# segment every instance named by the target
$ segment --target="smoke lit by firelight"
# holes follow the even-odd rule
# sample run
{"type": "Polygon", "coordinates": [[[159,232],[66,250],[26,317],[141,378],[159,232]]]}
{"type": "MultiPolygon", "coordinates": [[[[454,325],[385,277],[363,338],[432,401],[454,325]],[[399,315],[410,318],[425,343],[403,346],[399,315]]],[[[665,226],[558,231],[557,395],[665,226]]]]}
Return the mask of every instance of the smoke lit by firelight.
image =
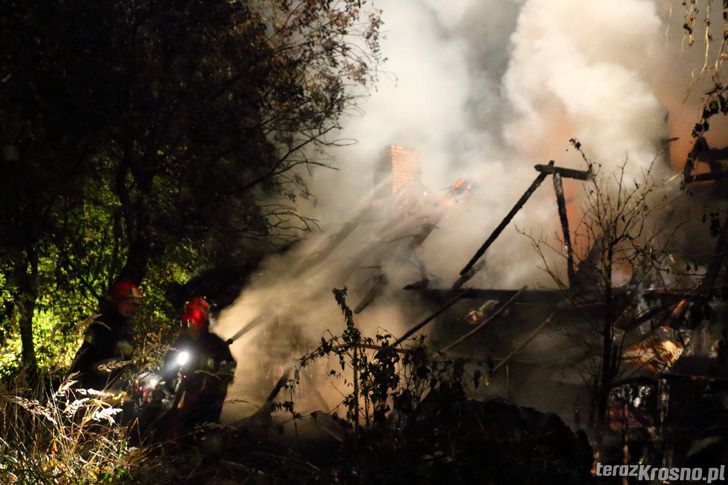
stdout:
{"type": "MultiPolygon", "coordinates": [[[[380,68],[380,81],[361,105],[361,113],[345,118],[342,138],[358,140],[356,144],[331,151],[337,171],[318,170],[309,182],[317,203],[302,202],[300,209],[322,226],[289,252],[266,259],[234,305],[222,313],[215,331],[225,338],[262,314],[267,321],[232,345],[240,364],[230,398],[251,399],[246,386],[272,351],[281,355],[281,362],[316,344],[326,330],[339,331],[344,324],[330,289],[348,286],[353,309],[384,275],[386,282],[377,298],[355,318],[366,334],[382,328],[398,335],[427,313],[401,288],[423,276],[403,241],[421,226],[422,219],[408,219],[381,199],[374,182],[384,147],[394,144],[418,149],[422,184],[437,202],[457,179],[472,180],[472,189],[449,202],[429,236],[413,251],[424,264],[431,286],[449,288],[466,262],[537,175],[532,166],[554,160],[557,165],[586,171],[587,165],[568,140],[578,138],[586,156],[607,174],[626,161],[628,174],[635,177],[654,162],[656,178],[670,178],[684,155],[699,101],[700,84],[691,83],[691,73],[702,65],[702,49],[683,50],[679,17],[664,0],[522,0],[457,0],[378,0],[384,23],[383,55],[388,59],[380,68]],[[680,137],[679,144],[670,148],[669,137],[680,137]]],[[[468,285],[495,288],[552,286],[529,240],[516,229],[552,240],[560,229],[552,185],[545,182],[487,253],[485,266],[468,285]]],[[[578,218],[583,182],[566,180],[565,187],[570,219],[578,218]]]]}

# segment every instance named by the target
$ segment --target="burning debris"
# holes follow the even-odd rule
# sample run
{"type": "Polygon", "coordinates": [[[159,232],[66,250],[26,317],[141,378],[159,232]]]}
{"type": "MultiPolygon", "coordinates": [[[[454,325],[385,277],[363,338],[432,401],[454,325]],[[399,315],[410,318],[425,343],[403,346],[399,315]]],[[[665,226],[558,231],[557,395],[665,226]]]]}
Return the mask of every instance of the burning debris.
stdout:
{"type": "Polygon", "coordinates": [[[639,342],[631,346],[627,347],[623,350],[622,358],[627,366],[631,366],[635,370],[629,369],[627,372],[631,374],[640,372],[641,371],[648,372],[654,375],[662,373],[670,369],[680,357],[684,350],[684,345],[679,341],[680,339],[676,331],[668,327],[659,327],[646,336],[643,336],[639,342]]]}
{"type": "Polygon", "coordinates": [[[687,161],[683,170],[683,175],[685,183],[690,183],[712,181],[716,181],[728,178],[728,170],[724,167],[728,159],[728,146],[720,148],[712,148],[704,136],[699,136],[696,139],[687,161]],[[694,173],[699,162],[704,163],[708,165],[708,172],[702,171],[698,173],[694,173]]]}
{"type": "MultiPolygon", "coordinates": [[[[471,180],[459,179],[439,196],[421,183],[417,151],[392,145],[378,168],[391,178],[380,175],[380,187],[335,234],[300,252],[300,261],[281,272],[292,276],[289,284],[305,307],[269,296],[256,300],[255,293],[242,296],[260,309],[249,321],[266,321],[269,328],[251,339],[267,349],[263,342],[283,342],[295,320],[302,327],[321,313],[321,301],[332,281],[349,288],[355,304],[350,314],[379,328],[389,323],[381,317],[383,308],[398,308],[397,321],[417,322],[385,342],[357,344],[354,357],[378,363],[392,352],[408,356],[412,339],[426,333],[433,357],[463,361],[463,372],[488,383],[471,391],[480,398],[504,397],[518,404],[558,413],[572,428],[598,429],[602,460],[608,460],[614,443],[647,449],[632,454],[660,460],[656,448],[674,449],[676,460],[685,458],[672,444],[679,381],[695,378],[714,383],[717,375],[704,360],[695,328],[718,317],[711,315],[723,265],[728,231],[721,231],[705,273],[681,274],[679,256],[647,228],[647,222],[663,217],[657,209],[670,208],[671,188],[634,180],[634,189],[611,192],[601,187],[594,167],[583,170],[558,166],[555,161],[534,166],[537,176],[463,268],[451,288],[443,287],[442,278],[430,273],[420,252],[440,224],[467,204],[467,195],[477,188],[471,180]],[[509,289],[468,287],[475,276],[489,269],[486,253],[548,177],[552,178],[560,238],[554,247],[565,267],[565,279],[557,281],[556,288],[509,289]],[[570,220],[563,179],[582,184],[592,203],[592,227],[570,220]]],[[[325,372],[314,369],[302,374],[293,402],[330,411],[341,400],[325,372]]],[[[258,358],[269,387],[296,355],[288,353],[277,358],[258,358]]],[[[725,345],[713,345],[712,363],[725,345]]],[[[357,382],[357,375],[346,374],[346,383],[357,382]]]]}

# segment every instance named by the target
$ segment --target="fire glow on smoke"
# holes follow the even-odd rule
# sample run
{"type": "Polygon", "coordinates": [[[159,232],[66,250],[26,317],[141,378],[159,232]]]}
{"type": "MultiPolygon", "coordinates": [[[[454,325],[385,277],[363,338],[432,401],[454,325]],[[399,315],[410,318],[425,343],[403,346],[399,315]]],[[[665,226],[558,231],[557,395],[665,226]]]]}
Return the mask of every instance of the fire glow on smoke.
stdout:
{"type": "MultiPolygon", "coordinates": [[[[357,139],[359,143],[332,152],[339,171],[319,171],[310,183],[317,204],[302,204],[301,210],[319,221],[323,231],[311,235],[294,250],[268,259],[232,308],[222,313],[216,332],[226,337],[263,313],[280,325],[294,325],[311,341],[316,343],[327,328],[335,332],[344,324],[330,292],[333,287],[349,286],[353,297],[361,297],[379,272],[390,282],[372,306],[356,318],[358,324],[370,335],[380,327],[397,334],[417,320],[424,311],[402,297],[399,288],[420,278],[401,242],[392,243],[419,224],[376,202],[375,178],[382,148],[395,144],[418,149],[422,182],[439,200],[457,179],[472,181],[473,188],[465,198],[452,203],[417,253],[438,285],[449,287],[457,277],[457,273],[535,177],[533,165],[554,159],[558,165],[586,170],[585,163],[567,140],[578,137],[588,157],[606,173],[628,160],[628,172],[635,176],[655,161],[657,177],[670,177],[687,152],[686,145],[699,101],[700,84],[693,84],[693,96],[686,97],[692,71],[702,64],[702,49],[682,50],[680,20],[663,0],[624,0],[615,3],[598,0],[464,0],[441,2],[434,0],[380,0],[374,4],[383,11],[385,38],[382,48],[388,62],[382,67],[381,81],[362,108],[362,114],[345,120],[342,139],[357,139]],[[332,239],[352,225],[358,228],[327,254],[332,239]],[[664,142],[668,137],[681,138],[670,146],[664,142]]],[[[510,227],[489,250],[486,266],[472,281],[472,286],[507,287],[550,285],[528,240],[510,227]]],[[[546,183],[513,221],[512,225],[553,238],[560,231],[552,188],[546,183]]],[[[261,344],[260,331],[252,332],[232,347],[239,361],[237,383],[258,370],[257,363],[272,351],[261,344]]],[[[565,187],[570,221],[579,219],[582,183],[566,181],[565,187]]]]}

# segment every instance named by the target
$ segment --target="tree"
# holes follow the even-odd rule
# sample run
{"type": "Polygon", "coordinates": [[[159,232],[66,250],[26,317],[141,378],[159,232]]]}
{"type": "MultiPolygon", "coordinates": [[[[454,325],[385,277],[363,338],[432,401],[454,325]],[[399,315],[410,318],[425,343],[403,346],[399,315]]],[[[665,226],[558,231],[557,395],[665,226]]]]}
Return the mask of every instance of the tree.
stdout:
{"type": "Polygon", "coordinates": [[[4,50],[0,56],[0,109],[4,164],[13,164],[0,221],[5,252],[3,273],[16,290],[11,307],[20,309],[24,362],[33,367],[32,325],[33,305],[40,293],[40,273],[57,276],[99,297],[116,274],[138,281],[147,276],[154,262],[175,263],[195,269],[245,258],[243,239],[270,241],[307,228],[312,222],[298,215],[292,202],[307,190],[300,170],[323,164],[317,158],[332,143],[341,118],[365,93],[366,86],[375,79],[380,21],[376,10],[367,14],[361,0],[315,0],[266,2],[226,0],[101,1],[90,4],[73,1],[12,2],[0,18],[4,50]],[[46,260],[49,267],[40,269],[37,262],[46,260]]]}
{"type": "MultiPolygon", "coordinates": [[[[137,280],[145,275],[149,259],[161,256],[166,243],[183,237],[199,241],[208,232],[261,238],[269,235],[274,216],[295,215],[289,206],[259,203],[262,195],[284,192],[290,197],[304,184],[301,178],[288,176],[297,166],[317,164],[309,158],[312,149],[320,149],[332,142],[326,137],[338,128],[339,117],[357,98],[346,85],[347,81],[363,84],[369,79],[367,59],[346,41],[360,14],[359,2],[276,2],[264,9],[254,7],[255,3],[221,1],[124,3],[97,8],[103,32],[97,33],[112,38],[113,59],[99,55],[89,67],[93,78],[111,79],[113,88],[97,101],[114,112],[104,150],[113,171],[114,191],[121,202],[128,252],[123,273],[137,280]]],[[[368,30],[370,45],[376,48],[375,30],[368,30]]],[[[372,17],[370,28],[376,28],[376,19],[372,17]]]]}
{"type": "MultiPolygon", "coordinates": [[[[0,258],[0,267],[10,291],[9,297],[14,304],[5,306],[5,316],[17,319],[23,348],[22,358],[32,381],[37,377],[37,366],[33,343],[32,321],[41,288],[41,261],[52,244],[52,238],[58,235],[62,224],[61,212],[77,206],[83,198],[81,188],[85,169],[80,163],[87,148],[89,135],[82,127],[64,125],[57,112],[59,108],[51,105],[42,95],[42,89],[53,89],[45,73],[60,68],[53,60],[38,59],[33,50],[34,38],[24,42],[21,36],[3,35],[3,43],[9,48],[4,50],[0,89],[3,102],[0,108],[0,132],[2,147],[3,189],[0,193],[0,243],[3,249],[0,258]],[[25,77],[34,77],[34,83],[24,81],[25,77]]],[[[7,19],[3,19],[3,32],[13,31],[14,26],[7,19]]]]}
{"type": "MultiPolygon", "coordinates": [[[[585,184],[580,218],[571,236],[578,246],[586,249],[575,254],[577,270],[571,285],[554,265],[549,253],[557,255],[557,261],[567,260],[567,255],[563,241],[557,237],[556,243],[530,237],[542,260],[544,268],[565,295],[574,308],[580,308],[583,320],[576,323],[573,335],[586,351],[583,355],[587,362],[588,375],[584,376],[593,397],[592,424],[602,430],[606,422],[609,393],[622,372],[623,352],[628,324],[643,316],[640,299],[643,288],[679,289],[685,278],[691,276],[672,265],[671,259],[676,233],[684,221],[668,221],[665,216],[670,207],[683,193],[671,191],[668,182],[658,180],[653,163],[634,178],[627,173],[628,162],[624,162],[615,172],[603,174],[598,166],[593,180],[585,184]]],[[[661,308],[654,316],[667,324],[669,308],[661,308]]],[[[571,140],[576,149],[581,151],[578,141],[571,140]]]]}

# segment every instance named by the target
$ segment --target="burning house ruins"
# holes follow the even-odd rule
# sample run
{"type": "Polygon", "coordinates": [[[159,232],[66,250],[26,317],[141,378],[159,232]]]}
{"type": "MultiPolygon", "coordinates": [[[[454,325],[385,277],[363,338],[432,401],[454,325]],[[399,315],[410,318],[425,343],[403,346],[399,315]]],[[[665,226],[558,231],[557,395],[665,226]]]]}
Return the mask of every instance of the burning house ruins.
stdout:
{"type": "MultiPolygon", "coordinates": [[[[251,361],[266,362],[269,373],[256,369],[248,375],[265,375],[268,389],[289,363],[315,342],[310,327],[325,329],[332,313],[324,302],[332,286],[349,288],[353,312],[364,328],[385,328],[398,336],[393,348],[411,337],[426,334],[429,347],[438,354],[487,368],[487,384],[476,391],[479,398],[499,398],[557,414],[574,429],[593,429],[603,412],[606,430],[642,447],[633,453],[648,455],[659,445],[680,460],[690,451],[680,448],[681,437],[706,431],[684,414],[683,405],[700,396],[713,402],[709,423],[717,424],[727,415],[722,405],[728,368],[723,322],[725,309],[722,272],[728,231],[722,231],[709,255],[658,254],[668,247],[632,234],[634,244],[643,244],[631,255],[630,267],[606,253],[617,248],[608,238],[610,227],[592,227],[591,239],[583,237],[583,223],[569,217],[563,181],[582,184],[587,191],[596,184],[597,170],[589,164],[586,170],[563,167],[553,161],[534,166],[535,178],[470,259],[453,264],[464,264],[452,284],[430,272],[419,250],[443,219],[467,202],[473,183],[461,179],[438,193],[422,185],[417,151],[393,145],[387,148],[377,166],[376,189],[339,230],[298,250],[284,265],[265,268],[256,284],[242,296],[247,313],[236,317],[250,320],[243,334],[264,322],[262,333],[249,332],[241,346],[251,361]],[[551,287],[493,288],[472,286],[475,275],[485,267],[489,249],[548,178],[552,182],[554,211],[562,231],[556,245],[563,275],[551,287]],[[266,342],[274,343],[275,351],[268,351],[266,342]],[[289,276],[280,284],[281,272],[289,276]],[[686,272],[684,264],[697,268],[686,272]],[[293,303],[288,294],[298,295],[293,303]]],[[[636,182],[628,195],[638,201],[637,205],[616,205],[623,212],[610,215],[628,225],[627,217],[643,231],[644,205],[661,199],[665,210],[648,214],[678,231],[682,225],[659,218],[673,217],[679,205],[668,196],[682,192],[673,175],[669,187],[654,185],[644,189],[636,182]]],[[[314,369],[302,383],[298,398],[312,407],[332,411],[338,399],[330,382],[314,369]]],[[[709,197],[724,172],[714,169],[710,181],[685,179],[689,189],[701,197],[709,197]]],[[[250,396],[248,390],[230,394],[250,396]]]]}
{"type": "MultiPolygon", "coordinates": [[[[344,190],[327,191],[337,211],[324,233],[313,235],[284,255],[265,262],[236,305],[223,315],[221,333],[232,333],[240,323],[262,318],[298,328],[313,343],[342,317],[331,297],[331,288],[346,288],[357,325],[370,336],[384,328],[401,341],[424,335],[433,353],[485,366],[487,384],[477,388],[478,397],[500,397],[520,405],[556,413],[573,428],[591,429],[605,416],[604,428],[667,450],[693,425],[681,411],[696,396],[710,396],[712,415],[704,421],[721,424],[725,349],[723,273],[728,221],[723,221],[725,150],[697,142],[681,177],[687,137],[680,124],[691,116],[679,112],[674,79],[648,53],[660,52],[661,20],[649,2],[626,2],[623,9],[600,10],[600,25],[610,33],[609,43],[580,28],[568,32],[559,27],[564,18],[576,25],[598,4],[527,2],[505,16],[511,28],[488,55],[504,57],[500,71],[468,64],[462,72],[444,60],[430,72],[441,93],[437,103],[419,102],[382,111],[357,137],[364,140],[368,171],[356,173],[358,187],[376,185],[363,196],[347,198],[344,190]],[[562,144],[572,135],[580,138],[603,167],[583,163],[578,146],[565,155],[562,144]],[[529,225],[549,220],[546,236],[515,236],[527,210],[529,225]],[[479,73],[499,89],[494,95],[480,84],[468,84],[479,73]],[[427,157],[447,159],[430,174],[427,157]],[[396,145],[381,146],[399,139],[418,150],[396,145]],[[642,74],[652,68],[661,74],[651,77],[642,74]],[[720,238],[706,236],[711,225],[720,238]],[[459,177],[472,173],[477,184],[459,177]],[[664,148],[677,152],[665,157],[664,148]],[[456,87],[449,81],[464,78],[456,87]]],[[[251,332],[234,345],[251,360],[266,351],[251,332]]],[[[332,408],[341,398],[328,382],[309,383],[332,408]]],[[[448,59],[461,55],[454,35],[435,43],[448,59]]],[[[419,9],[403,8],[403,29],[416,29],[419,9]]],[[[675,449],[675,457],[687,456],[689,450],[675,449]]],[[[387,102],[404,102],[400,92],[387,102]]]]}
{"type": "MultiPolygon", "coordinates": [[[[662,268],[653,267],[647,272],[674,273],[666,280],[664,274],[636,275],[645,269],[633,266],[627,282],[615,283],[610,265],[606,281],[595,277],[596,266],[615,263],[604,240],[614,228],[606,225],[577,262],[571,238],[578,232],[570,230],[562,182],[562,177],[588,182],[594,178],[591,165],[587,171],[561,168],[553,163],[535,166],[537,177],[463,268],[451,289],[417,289],[424,298],[455,308],[444,315],[447,323],[434,332],[433,340],[451,341],[439,351],[488,360],[491,382],[485,393],[558,413],[575,428],[594,426],[595,415],[606,411],[606,428],[624,434],[618,445],[638,443],[642,448],[630,451],[632,458],[655,459],[655,449],[661,446],[661,460],[701,460],[700,450],[687,449],[697,436],[716,441],[728,415],[724,400],[728,397],[728,357],[726,350],[724,279],[720,277],[728,248],[728,232],[722,230],[710,255],[679,255],[680,260],[703,268],[688,275],[676,266],[674,253],[667,257],[662,268]],[[558,289],[490,289],[465,287],[468,281],[483,265],[481,258],[548,175],[552,177],[558,215],[562,227],[561,253],[567,276],[558,289]],[[710,410],[699,418],[683,408],[698,403],[710,410]],[[458,299],[470,302],[471,311],[466,313],[454,303],[458,299]],[[588,327],[596,321],[596,332],[588,327]],[[599,409],[600,397],[605,408],[599,409]],[[464,317],[457,320],[458,310],[464,317]]],[[[720,150],[706,148],[694,154],[694,160],[708,163],[711,171],[693,175],[690,162],[684,172],[685,184],[700,197],[716,198],[716,185],[705,181],[720,181],[728,173],[717,161],[720,150]]],[[[613,215],[628,226],[628,207],[613,215]]],[[[648,243],[643,250],[658,251],[648,243]]]]}

